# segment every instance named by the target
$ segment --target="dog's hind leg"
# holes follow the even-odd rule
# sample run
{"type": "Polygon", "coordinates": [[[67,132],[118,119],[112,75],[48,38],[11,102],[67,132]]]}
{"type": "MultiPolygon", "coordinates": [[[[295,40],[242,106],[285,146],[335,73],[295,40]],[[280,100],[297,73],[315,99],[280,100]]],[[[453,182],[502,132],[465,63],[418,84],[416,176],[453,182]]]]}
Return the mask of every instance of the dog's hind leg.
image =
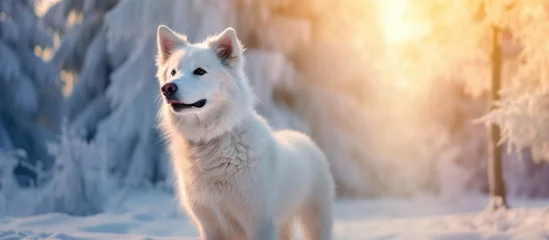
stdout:
{"type": "Polygon", "coordinates": [[[299,217],[301,222],[304,239],[309,240],[332,240],[332,227],[333,223],[332,208],[332,204],[331,199],[323,198],[318,198],[316,199],[312,199],[308,202],[304,204],[306,205],[301,209],[299,217]]]}

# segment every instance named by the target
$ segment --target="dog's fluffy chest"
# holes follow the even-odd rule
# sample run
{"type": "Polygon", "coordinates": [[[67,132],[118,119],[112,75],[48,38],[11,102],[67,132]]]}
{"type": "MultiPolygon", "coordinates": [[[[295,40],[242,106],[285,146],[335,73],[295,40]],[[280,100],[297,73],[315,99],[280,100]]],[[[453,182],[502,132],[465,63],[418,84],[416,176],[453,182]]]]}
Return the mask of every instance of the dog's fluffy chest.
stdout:
{"type": "Polygon", "coordinates": [[[245,133],[236,131],[204,143],[193,143],[189,144],[189,159],[193,165],[193,169],[197,171],[194,175],[198,181],[220,187],[228,185],[235,179],[243,177],[257,164],[258,160],[257,154],[253,150],[251,144],[242,138],[245,133]]]}

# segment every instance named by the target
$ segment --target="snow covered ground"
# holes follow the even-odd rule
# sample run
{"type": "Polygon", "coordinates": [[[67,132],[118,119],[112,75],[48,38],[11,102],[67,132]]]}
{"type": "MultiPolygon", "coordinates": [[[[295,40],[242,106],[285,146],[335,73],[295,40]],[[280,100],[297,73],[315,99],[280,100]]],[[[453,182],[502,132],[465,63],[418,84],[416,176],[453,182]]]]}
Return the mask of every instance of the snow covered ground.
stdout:
{"type": "MultiPolygon", "coordinates": [[[[482,197],[477,197],[451,201],[427,197],[408,199],[348,200],[338,200],[335,211],[336,219],[334,232],[337,239],[372,239],[379,240],[402,239],[472,240],[481,239],[502,240],[513,239],[528,240],[549,239],[549,209],[547,201],[521,200],[513,199],[511,203],[515,207],[511,211],[503,213],[487,213],[482,211],[488,199],[482,197]]],[[[178,211],[175,199],[165,192],[136,192],[129,193],[126,199],[116,204],[112,201],[105,213],[88,217],[74,217],[64,214],[56,213],[27,217],[12,217],[0,218],[0,239],[197,239],[198,235],[191,221],[178,211]]],[[[295,236],[299,240],[299,232],[295,236]]]]}

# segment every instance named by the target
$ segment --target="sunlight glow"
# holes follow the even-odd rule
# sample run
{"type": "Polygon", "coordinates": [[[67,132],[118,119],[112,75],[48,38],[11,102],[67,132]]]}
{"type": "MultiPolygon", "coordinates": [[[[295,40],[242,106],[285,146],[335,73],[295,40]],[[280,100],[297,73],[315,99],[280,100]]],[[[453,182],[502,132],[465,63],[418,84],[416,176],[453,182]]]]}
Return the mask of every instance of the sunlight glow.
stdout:
{"type": "Polygon", "coordinates": [[[381,27],[386,43],[390,45],[398,45],[406,43],[419,37],[426,32],[426,26],[420,22],[414,21],[407,16],[411,9],[411,0],[386,0],[382,1],[377,1],[379,8],[381,27]]]}
{"type": "Polygon", "coordinates": [[[418,4],[429,4],[429,1],[409,0],[377,0],[378,20],[379,26],[386,46],[385,51],[385,63],[388,67],[387,71],[390,75],[391,83],[396,90],[407,92],[411,92],[418,91],[426,87],[420,84],[414,77],[409,75],[406,71],[416,71],[417,69],[406,67],[410,64],[414,65],[410,60],[409,54],[415,51],[408,51],[422,43],[417,41],[429,33],[430,27],[430,23],[425,16],[418,11],[423,6],[418,4]]]}

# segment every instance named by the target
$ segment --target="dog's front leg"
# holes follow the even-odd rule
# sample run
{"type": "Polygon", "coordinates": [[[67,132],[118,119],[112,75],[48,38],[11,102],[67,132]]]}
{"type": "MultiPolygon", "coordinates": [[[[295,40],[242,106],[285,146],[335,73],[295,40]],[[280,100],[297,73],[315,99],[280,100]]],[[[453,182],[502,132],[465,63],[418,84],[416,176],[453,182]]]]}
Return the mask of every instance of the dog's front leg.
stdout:
{"type": "Polygon", "coordinates": [[[198,228],[200,235],[200,240],[224,240],[228,238],[223,231],[223,227],[220,222],[219,217],[215,210],[203,206],[195,205],[192,210],[192,214],[195,218],[197,225],[198,223],[198,228]]]}

